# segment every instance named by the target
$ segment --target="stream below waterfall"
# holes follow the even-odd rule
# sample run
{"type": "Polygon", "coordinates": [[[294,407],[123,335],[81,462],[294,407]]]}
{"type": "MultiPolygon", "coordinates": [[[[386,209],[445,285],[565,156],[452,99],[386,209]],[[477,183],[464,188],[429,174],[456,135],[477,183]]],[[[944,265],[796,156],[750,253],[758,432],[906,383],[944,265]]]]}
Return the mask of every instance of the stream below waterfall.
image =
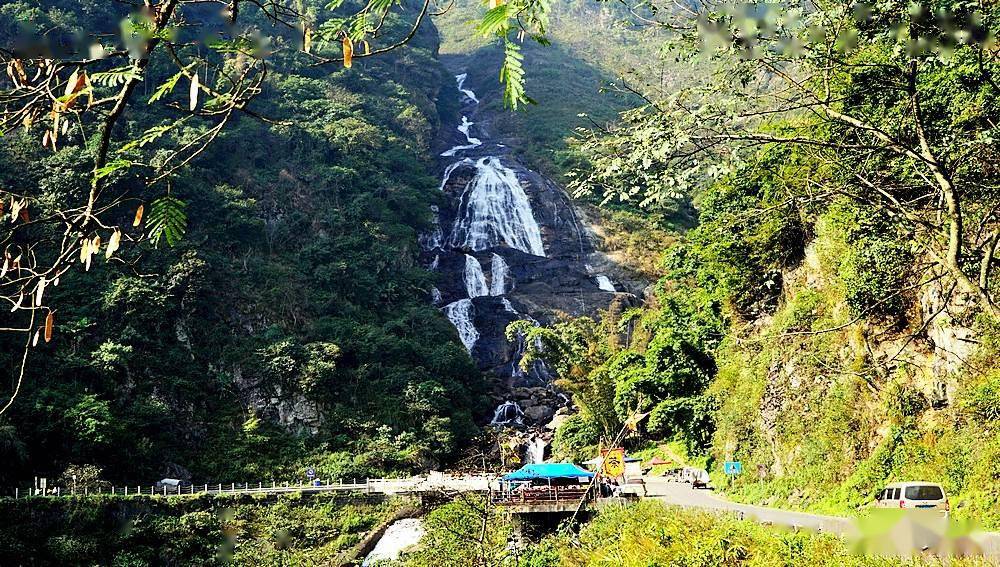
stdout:
{"type": "Polygon", "coordinates": [[[425,531],[421,518],[404,518],[391,523],[375,546],[364,559],[361,567],[368,567],[374,564],[398,559],[403,551],[418,544],[425,531]]]}

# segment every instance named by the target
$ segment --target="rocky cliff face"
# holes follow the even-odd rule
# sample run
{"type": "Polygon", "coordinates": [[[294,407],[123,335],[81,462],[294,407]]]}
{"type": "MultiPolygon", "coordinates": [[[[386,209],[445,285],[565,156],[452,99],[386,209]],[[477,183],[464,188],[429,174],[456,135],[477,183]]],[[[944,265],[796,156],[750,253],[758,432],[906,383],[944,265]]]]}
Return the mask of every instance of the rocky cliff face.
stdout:
{"type": "Polygon", "coordinates": [[[438,284],[432,298],[456,326],[461,338],[481,368],[495,374],[499,407],[493,421],[498,424],[543,426],[569,401],[553,389],[546,369],[539,365],[525,373],[516,366],[525,346],[518,340],[509,341],[504,334],[509,322],[527,319],[544,325],[560,313],[575,316],[593,314],[617,300],[629,303],[637,300],[625,279],[616,275],[609,260],[597,249],[592,232],[582,225],[568,195],[549,179],[525,167],[513,155],[507,141],[491,138],[489,110],[484,110],[475,92],[467,86],[468,74],[463,71],[455,77],[462,104],[458,123],[443,129],[440,145],[443,204],[436,208],[436,228],[421,238],[426,264],[438,273],[438,284]]]}

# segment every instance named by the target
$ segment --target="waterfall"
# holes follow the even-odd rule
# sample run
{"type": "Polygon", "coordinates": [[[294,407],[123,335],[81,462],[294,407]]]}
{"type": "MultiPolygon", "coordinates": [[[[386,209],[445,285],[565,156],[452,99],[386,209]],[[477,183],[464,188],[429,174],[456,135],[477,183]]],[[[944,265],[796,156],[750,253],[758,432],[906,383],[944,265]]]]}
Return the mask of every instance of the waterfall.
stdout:
{"type": "Polygon", "coordinates": [[[520,407],[517,403],[508,400],[496,408],[492,419],[489,425],[509,425],[513,423],[519,425],[523,423],[523,418],[524,414],[520,407]]]}
{"type": "Polygon", "coordinates": [[[474,307],[471,300],[466,298],[451,303],[442,308],[446,316],[456,328],[462,342],[470,353],[475,343],[479,338],[479,333],[475,327],[473,320],[473,315],[474,307]]]}
{"type": "Polygon", "coordinates": [[[535,435],[528,443],[525,452],[525,460],[527,464],[540,463],[544,462],[544,453],[547,443],[540,437],[535,435]]]}
{"type": "Polygon", "coordinates": [[[432,304],[437,305],[441,303],[442,299],[442,295],[440,291],[437,287],[432,287],[431,292],[432,304]]]}
{"type": "Polygon", "coordinates": [[[479,261],[473,256],[466,254],[465,259],[464,281],[467,292],[470,298],[485,296],[490,294],[482,267],[479,261]]]}
{"type": "Polygon", "coordinates": [[[457,84],[457,88],[467,97],[475,103],[478,103],[479,101],[475,94],[472,90],[466,89],[463,88],[465,80],[467,79],[468,73],[463,73],[455,76],[457,84]]]}
{"type": "Polygon", "coordinates": [[[530,202],[514,171],[504,166],[497,157],[487,156],[476,161],[476,175],[467,185],[462,195],[458,214],[447,243],[450,247],[462,249],[483,250],[501,245],[506,245],[537,256],[545,256],[544,248],[539,227],[534,218],[530,202]]]}
{"type": "Polygon", "coordinates": [[[444,191],[446,185],[449,180],[452,173],[460,166],[464,165],[468,165],[472,166],[475,163],[469,158],[463,158],[463,159],[448,166],[445,170],[443,174],[442,181],[440,186],[440,190],[444,191]]]}
{"type": "Polygon", "coordinates": [[[611,292],[616,292],[616,288],[611,281],[606,275],[597,275],[595,278],[598,286],[600,290],[611,292]]]}
{"type": "Polygon", "coordinates": [[[421,518],[405,518],[392,523],[388,528],[372,550],[365,558],[361,566],[364,567],[389,561],[395,562],[405,550],[418,544],[425,532],[421,518]]]}
{"type": "Polygon", "coordinates": [[[433,227],[432,232],[418,235],[418,242],[423,249],[428,250],[432,250],[436,248],[441,248],[444,238],[443,232],[440,223],[440,214],[439,207],[435,205],[431,205],[431,210],[433,214],[433,227]]]}
{"type": "MultiPolygon", "coordinates": [[[[550,383],[551,379],[551,374],[544,360],[537,359],[532,362],[528,370],[521,369],[521,361],[525,354],[527,349],[527,344],[523,333],[518,333],[515,352],[511,362],[511,378],[533,378],[544,385],[550,383]]],[[[541,339],[537,336],[534,342],[536,347],[539,351],[543,350],[541,339]]]]}
{"type": "Polygon", "coordinates": [[[503,258],[503,257],[493,252],[491,264],[491,278],[489,294],[493,296],[502,296],[507,292],[506,283],[509,273],[509,266],[503,258]]]}
{"type": "Polygon", "coordinates": [[[466,145],[457,145],[439,154],[443,157],[447,157],[454,156],[457,152],[478,147],[483,144],[479,138],[471,137],[469,132],[474,123],[468,120],[467,116],[462,116],[462,124],[456,128],[465,136],[467,143],[466,145]]]}
{"type": "Polygon", "coordinates": [[[506,297],[502,297],[501,300],[503,306],[504,306],[505,310],[511,313],[517,315],[521,314],[515,309],[511,303],[506,297]]]}
{"type": "Polygon", "coordinates": [[[438,269],[440,261],[440,256],[439,254],[435,254],[435,256],[428,268],[430,271],[434,271],[438,269]]]}

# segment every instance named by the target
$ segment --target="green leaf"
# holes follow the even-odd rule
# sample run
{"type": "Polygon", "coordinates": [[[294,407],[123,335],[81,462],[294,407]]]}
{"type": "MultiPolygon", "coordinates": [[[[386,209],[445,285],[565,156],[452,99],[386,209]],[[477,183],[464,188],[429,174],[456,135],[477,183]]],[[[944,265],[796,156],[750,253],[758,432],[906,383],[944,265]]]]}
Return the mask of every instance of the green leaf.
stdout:
{"type": "Polygon", "coordinates": [[[130,167],[133,165],[131,161],[123,159],[117,159],[119,160],[114,160],[102,167],[97,169],[94,173],[96,179],[99,180],[110,175],[116,171],[130,167]]]}
{"type": "Polygon", "coordinates": [[[520,51],[520,46],[505,37],[504,44],[504,62],[500,71],[500,79],[504,86],[504,103],[506,107],[516,110],[521,106],[527,104],[535,104],[534,100],[527,96],[524,88],[525,82],[523,63],[523,56],[520,51]]]}
{"type": "Polygon", "coordinates": [[[147,222],[150,240],[156,247],[164,238],[168,245],[172,247],[176,245],[185,234],[187,225],[186,202],[168,195],[156,199],[152,203],[147,222]]]}
{"type": "Polygon", "coordinates": [[[156,140],[184,121],[184,117],[182,119],[170,124],[152,127],[145,131],[139,138],[124,145],[119,151],[126,152],[137,148],[141,148],[156,140]]]}
{"type": "Polygon", "coordinates": [[[503,4],[490,10],[484,15],[482,20],[477,26],[477,32],[481,35],[486,36],[505,35],[509,28],[509,4],[503,4]]]}
{"type": "Polygon", "coordinates": [[[126,66],[113,69],[106,72],[100,72],[92,74],[90,78],[93,84],[106,87],[115,87],[120,86],[131,80],[142,80],[142,75],[135,70],[132,66],[126,66]]]}

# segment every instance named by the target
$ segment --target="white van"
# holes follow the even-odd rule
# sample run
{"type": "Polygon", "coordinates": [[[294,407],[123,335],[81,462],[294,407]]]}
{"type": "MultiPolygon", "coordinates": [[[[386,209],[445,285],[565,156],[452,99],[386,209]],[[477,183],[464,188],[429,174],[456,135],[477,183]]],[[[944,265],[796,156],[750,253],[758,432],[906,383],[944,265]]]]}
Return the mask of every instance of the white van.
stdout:
{"type": "Polygon", "coordinates": [[[710,481],[709,473],[704,469],[690,467],[686,467],[682,471],[680,477],[682,482],[690,483],[693,488],[707,488],[708,484],[710,481]]]}
{"type": "Polygon", "coordinates": [[[947,514],[950,508],[946,493],[940,484],[920,481],[908,481],[889,484],[876,495],[875,508],[893,508],[937,510],[947,514]]]}

